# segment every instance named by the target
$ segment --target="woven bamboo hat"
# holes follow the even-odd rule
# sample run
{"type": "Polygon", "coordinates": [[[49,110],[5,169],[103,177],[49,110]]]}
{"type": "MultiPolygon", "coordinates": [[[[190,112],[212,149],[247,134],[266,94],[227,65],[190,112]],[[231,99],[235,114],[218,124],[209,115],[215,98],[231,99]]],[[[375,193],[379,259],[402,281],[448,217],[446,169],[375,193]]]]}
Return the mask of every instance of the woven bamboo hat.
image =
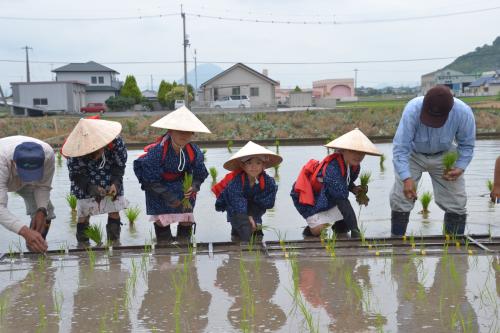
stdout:
{"type": "Polygon", "coordinates": [[[325,145],[325,147],[331,148],[351,150],[365,153],[366,154],[376,156],[381,156],[382,154],[376,147],[368,138],[368,137],[361,132],[357,127],[355,129],[341,136],[325,145]]]}
{"type": "Polygon", "coordinates": [[[69,157],[78,157],[83,156],[98,150],[113,141],[121,132],[122,126],[119,122],[96,119],[80,119],[75,127],[67,138],[62,148],[62,155],[69,157]]]}
{"type": "Polygon", "coordinates": [[[183,106],[159,119],[150,126],[154,127],[175,130],[192,132],[207,133],[212,133],[186,106],[183,106]]]}
{"type": "Polygon", "coordinates": [[[245,161],[254,157],[260,157],[264,162],[265,168],[269,168],[277,165],[282,162],[282,157],[267,149],[251,141],[250,141],[230,158],[223,166],[227,170],[232,171],[239,168],[239,161],[245,161]]]}

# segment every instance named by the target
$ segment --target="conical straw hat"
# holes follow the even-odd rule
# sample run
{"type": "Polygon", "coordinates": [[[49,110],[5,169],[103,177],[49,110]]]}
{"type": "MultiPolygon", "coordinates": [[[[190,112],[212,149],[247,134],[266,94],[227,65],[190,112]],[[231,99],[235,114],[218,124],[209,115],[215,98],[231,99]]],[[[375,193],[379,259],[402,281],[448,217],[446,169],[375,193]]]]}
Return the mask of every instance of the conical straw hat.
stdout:
{"type": "Polygon", "coordinates": [[[78,157],[86,155],[95,151],[105,146],[114,140],[121,133],[122,126],[119,122],[96,119],[80,119],[80,120],[67,138],[62,148],[62,155],[69,157],[78,157]]]}
{"type": "Polygon", "coordinates": [[[184,131],[206,133],[212,133],[186,106],[183,106],[168,114],[155,122],[150,126],[154,127],[175,130],[184,131]]]}
{"type": "Polygon", "coordinates": [[[227,170],[232,171],[238,169],[239,165],[238,161],[245,157],[251,157],[260,156],[264,157],[265,161],[265,168],[269,168],[277,165],[282,162],[282,157],[267,149],[251,141],[250,141],[230,158],[223,166],[227,170]]]}
{"type": "Polygon", "coordinates": [[[382,154],[370,140],[357,128],[341,136],[325,145],[324,147],[350,150],[357,151],[365,153],[369,155],[377,156],[381,156],[382,154]]]}

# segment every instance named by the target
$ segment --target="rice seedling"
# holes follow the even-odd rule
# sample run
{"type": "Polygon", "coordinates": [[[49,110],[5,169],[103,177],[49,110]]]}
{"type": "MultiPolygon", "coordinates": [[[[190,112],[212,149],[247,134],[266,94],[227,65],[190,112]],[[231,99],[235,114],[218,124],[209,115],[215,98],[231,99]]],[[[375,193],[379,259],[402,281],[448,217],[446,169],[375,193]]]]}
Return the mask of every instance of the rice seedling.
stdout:
{"type": "Polygon", "coordinates": [[[12,242],[10,242],[8,248],[8,256],[11,262],[15,261],[14,260],[15,252],[14,253],[12,242]]]}
{"type": "Polygon", "coordinates": [[[279,164],[273,167],[274,171],[274,177],[275,179],[279,179],[279,170],[280,166],[279,164]]]}
{"type": "Polygon", "coordinates": [[[47,324],[47,320],[45,304],[39,304],[38,306],[39,320],[39,324],[38,324],[41,329],[45,328],[47,324]]]}
{"type": "Polygon", "coordinates": [[[75,195],[71,194],[67,194],[66,196],[66,200],[68,204],[72,211],[76,211],[77,205],[77,199],[75,195]]]}
{"type": "Polygon", "coordinates": [[[275,141],[276,153],[278,156],[279,154],[280,142],[277,138],[275,141]]]}
{"type": "Polygon", "coordinates": [[[385,167],[384,168],[384,163],[386,159],[385,155],[383,153],[380,157],[379,166],[380,164],[380,170],[383,171],[384,171],[385,167]]]}
{"type": "Polygon", "coordinates": [[[368,189],[368,185],[371,179],[371,173],[369,172],[365,172],[360,175],[360,189],[356,195],[356,200],[359,205],[358,220],[358,222],[360,217],[362,206],[366,206],[368,205],[369,199],[367,195],[368,189]]]}
{"type": "Polygon", "coordinates": [[[88,256],[89,262],[89,269],[92,270],[94,269],[96,259],[95,254],[91,247],[87,247],[86,250],[88,256]]]}
{"type": "Polygon", "coordinates": [[[206,160],[207,150],[205,147],[203,150],[202,148],[203,158],[205,162],[206,160]]]}
{"type": "Polygon", "coordinates": [[[62,307],[62,303],[64,299],[63,293],[55,290],[54,289],[53,296],[54,309],[58,318],[60,318],[61,309],[62,307]]]}
{"type": "Polygon", "coordinates": [[[442,160],[444,168],[444,173],[446,173],[450,171],[454,166],[458,158],[458,153],[453,151],[454,152],[449,152],[444,155],[442,160]]]}
{"type": "Polygon", "coordinates": [[[210,175],[212,179],[212,183],[215,184],[217,181],[217,177],[218,173],[216,167],[210,167],[209,169],[210,175]]]}
{"type": "Polygon", "coordinates": [[[97,224],[93,224],[86,228],[86,229],[84,233],[89,239],[96,243],[97,246],[101,246],[103,237],[103,232],[101,226],[97,224]]]}
{"type": "Polygon", "coordinates": [[[0,298],[0,322],[2,321],[7,311],[9,302],[9,298],[7,294],[0,298]]]}
{"type": "Polygon", "coordinates": [[[130,224],[133,225],[139,216],[141,212],[141,209],[137,206],[133,207],[129,207],[125,209],[125,214],[130,224]]]}
{"type": "Polygon", "coordinates": [[[311,311],[308,308],[302,297],[299,297],[298,300],[297,304],[299,309],[302,314],[307,325],[307,328],[309,332],[315,333],[319,333],[319,321],[315,324],[313,320],[313,316],[311,311]]]}
{"type": "Polygon", "coordinates": [[[421,213],[426,217],[426,214],[427,216],[429,212],[428,207],[430,203],[432,200],[432,193],[429,191],[425,191],[420,197],[420,201],[422,205],[422,209],[421,213]]]}
{"type": "Polygon", "coordinates": [[[489,192],[492,192],[493,190],[493,181],[489,179],[487,181],[487,187],[489,192]]]}
{"type": "Polygon", "coordinates": [[[181,320],[180,315],[182,304],[183,293],[185,289],[186,282],[187,280],[182,273],[182,271],[176,271],[172,276],[172,283],[174,287],[175,291],[174,315],[175,325],[175,332],[181,332],[181,320]]]}
{"type": "Polygon", "coordinates": [[[233,142],[232,140],[228,140],[227,145],[227,149],[229,153],[232,153],[233,142]]]}
{"type": "MultiPolygon", "coordinates": [[[[185,173],[182,185],[183,187],[183,192],[185,193],[191,188],[193,180],[193,175],[191,174],[185,173]]],[[[181,202],[182,204],[183,209],[186,210],[192,209],[192,206],[189,200],[189,198],[186,198],[184,197],[181,202]]]]}
{"type": "Polygon", "coordinates": [[[245,267],[242,255],[240,255],[240,270],[239,268],[240,276],[240,286],[243,298],[242,307],[242,314],[241,327],[243,331],[248,332],[250,331],[250,325],[251,321],[254,317],[255,313],[255,301],[253,293],[249,282],[249,278],[246,267],[245,267]]]}

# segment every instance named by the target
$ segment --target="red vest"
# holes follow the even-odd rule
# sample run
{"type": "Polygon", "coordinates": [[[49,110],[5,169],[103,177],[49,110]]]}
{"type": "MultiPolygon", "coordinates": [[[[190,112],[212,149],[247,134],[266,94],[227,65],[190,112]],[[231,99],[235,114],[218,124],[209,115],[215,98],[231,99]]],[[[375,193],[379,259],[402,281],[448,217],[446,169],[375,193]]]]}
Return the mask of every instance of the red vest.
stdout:
{"type": "MultiPolygon", "coordinates": [[[[244,185],[245,179],[245,174],[243,170],[239,169],[226,174],[226,175],[223,179],[213,186],[211,190],[216,195],[217,199],[223,191],[229,184],[237,175],[241,174],[241,179],[242,185],[244,185]]],[[[261,190],[265,190],[265,184],[264,173],[262,173],[259,177],[259,186],[261,190]]]]}

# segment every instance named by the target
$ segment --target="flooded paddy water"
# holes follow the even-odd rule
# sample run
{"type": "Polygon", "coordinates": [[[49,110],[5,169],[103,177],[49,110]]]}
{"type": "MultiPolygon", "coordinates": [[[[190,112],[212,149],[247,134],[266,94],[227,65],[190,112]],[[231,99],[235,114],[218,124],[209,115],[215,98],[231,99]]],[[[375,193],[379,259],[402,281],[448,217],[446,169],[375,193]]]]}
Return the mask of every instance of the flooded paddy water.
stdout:
{"type": "MultiPolygon", "coordinates": [[[[75,221],[65,199],[70,189],[65,160],[56,170],[52,198],[57,214],[48,236],[50,254],[46,256],[8,254],[25,248],[17,236],[5,231],[0,234],[0,252],[5,253],[0,263],[0,332],[151,332],[155,331],[170,332],[334,332],[500,332],[500,268],[498,254],[500,240],[485,235],[500,236],[500,206],[488,203],[486,181],[492,178],[494,161],[500,152],[500,140],[478,141],[474,159],[465,173],[468,196],[468,233],[481,235],[480,242],[488,251],[464,239],[429,238],[441,234],[443,213],[433,202],[427,219],[417,212],[422,208],[418,202],[412,213],[406,240],[382,239],[390,236],[390,212],[388,195],[393,183],[391,144],[378,144],[387,158],[381,171],[378,158],[366,156],[361,171],[372,171],[372,180],[369,187],[370,204],[361,210],[360,221],[368,238],[365,242],[346,240],[302,241],[302,232],[305,222],[296,211],[289,196],[291,186],[303,164],[310,158],[320,159],[326,155],[326,148],[315,146],[281,146],[280,153],[285,160],[279,170],[279,188],[275,208],[264,215],[264,243],[250,247],[221,242],[230,242],[230,226],[225,221],[225,214],[215,212],[209,177],[202,186],[195,209],[197,227],[195,248],[180,244],[151,248],[153,229],[145,214],[144,197],[132,169],[132,162],[142,152],[130,150],[124,182],[126,196],[133,206],[138,206],[143,212],[133,227],[122,214],[121,246],[137,246],[127,250],[73,250],[76,246],[75,221]]],[[[207,168],[216,166],[220,179],[225,173],[221,165],[232,154],[225,148],[208,148],[206,158],[207,168]]],[[[24,214],[24,203],[20,197],[9,193],[9,209],[19,215],[24,214]]],[[[432,189],[429,177],[424,174],[418,193],[432,189]]],[[[91,223],[98,223],[104,228],[106,216],[91,218],[91,223]]],[[[360,212],[355,200],[351,201],[355,211],[360,212]]]]}

